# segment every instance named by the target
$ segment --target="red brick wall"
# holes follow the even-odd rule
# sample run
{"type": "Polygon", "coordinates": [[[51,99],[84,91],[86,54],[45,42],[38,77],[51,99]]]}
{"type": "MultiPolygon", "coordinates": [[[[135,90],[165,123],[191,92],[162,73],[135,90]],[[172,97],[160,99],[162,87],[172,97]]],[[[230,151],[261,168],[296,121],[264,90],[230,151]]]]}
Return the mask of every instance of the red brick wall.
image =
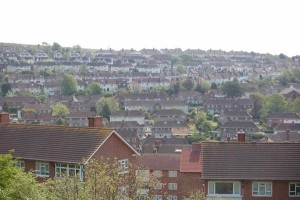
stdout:
{"type": "Polygon", "coordinates": [[[187,197],[192,193],[195,191],[200,190],[204,190],[204,182],[201,177],[201,173],[200,172],[198,173],[178,173],[180,174],[178,180],[179,183],[178,188],[178,193],[180,194],[178,199],[183,199],[183,197],[187,197]]]}
{"type": "Polygon", "coordinates": [[[243,188],[242,189],[244,195],[244,200],[300,200],[300,197],[289,197],[289,181],[272,181],[272,197],[253,197],[252,194],[252,181],[245,181],[242,185],[243,188]]]}
{"type": "Polygon", "coordinates": [[[100,161],[101,157],[106,158],[112,158],[110,159],[117,158],[118,160],[123,159],[129,159],[130,163],[131,161],[132,155],[135,153],[119,138],[114,134],[112,134],[99,149],[93,156],[92,159],[96,159],[100,161]]]}
{"type": "MultiPolygon", "coordinates": [[[[33,172],[33,174],[36,169],[36,161],[32,160],[24,160],[25,166],[25,172],[33,172]]],[[[55,163],[53,162],[49,162],[49,178],[54,178],[55,176],[55,163]]],[[[46,180],[48,178],[42,177],[37,177],[37,180],[41,182],[46,180]]],[[[46,161],[40,161],[43,162],[48,162],[46,161]]]]}

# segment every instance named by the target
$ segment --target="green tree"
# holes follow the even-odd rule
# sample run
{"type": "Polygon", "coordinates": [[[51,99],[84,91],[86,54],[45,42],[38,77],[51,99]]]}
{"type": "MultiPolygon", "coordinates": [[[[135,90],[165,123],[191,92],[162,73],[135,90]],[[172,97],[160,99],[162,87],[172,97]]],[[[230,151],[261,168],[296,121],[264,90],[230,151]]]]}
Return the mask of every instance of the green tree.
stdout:
{"type": "Polygon", "coordinates": [[[5,101],[2,108],[4,112],[9,112],[9,107],[7,103],[5,101]]]}
{"type": "Polygon", "coordinates": [[[56,51],[61,52],[62,50],[62,49],[61,45],[56,42],[55,41],[52,45],[52,51],[55,52],[56,51]]]}
{"type": "Polygon", "coordinates": [[[174,93],[176,96],[179,92],[180,90],[180,85],[181,84],[178,83],[174,84],[173,89],[174,87],[174,93]]]}
{"type": "Polygon", "coordinates": [[[185,70],[184,66],[180,65],[178,65],[176,69],[177,72],[181,74],[185,74],[186,72],[186,68],[185,70]]]}
{"type": "Polygon", "coordinates": [[[21,170],[15,166],[16,160],[14,160],[11,153],[5,154],[0,154],[0,199],[7,200],[14,200],[16,199],[21,200],[25,200],[29,199],[34,200],[44,199],[44,194],[40,189],[40,185],[36,181],[35,176],[31,173],[26,173],[21,170]]]}
{"type": "Polygon", "coordinates": [[[200,81],[199,81],[195,90],[203,94],[210,89],[210,84],[206,81],[202,80],[200,81]]]}
{"type": "Polygon", "coordinates": [[[40,93],[38,98],[42,104],[46,104],[48,101],[48,96],[45,94],[44,87],[40,87],[40,93]]]}
{"type": "Polygon", "coordinates": [[[264,96],[262,94],[258,93],[254,93],[250,95],[250,98],[253,102],[253,106],[251,112],[250,112],[254,119],[260,119],[261,112],[262,106],[263,108],[264,96]]]}
{"type": "Polygon", "coordinates": [[[234,81],[229,81],[225,82],[222,88],[223,93],[228,97],[238,97],[242,96],[244,92],[243,89],[242,85],[240,83],[237,79],[232,80],[234,81]]]}
{"type": "Polygon", "coordinates": [[[58,118],[65,118],[69,113],[69,111],[67,107],[63,103],[59,102],[60,103],[57,103],[53,106],[52,111],[52,116],[54,116],[58,118]]]}
{"type": "Polygon", "coordinates": [[[292,111],[298,113],[300,113],[300,97],[296,98],[292,103],[292,111]]]}
{"type": "Polygon", "coordinates": [[[86,89],[86,93],[89,95],[98,95],[102,93],[103,89],[102,85],[96,82],[92,82],[86,89]]]}
{"type": "Polygon", "coordinates": [[[191,91],[194,86],[194,82],[192,80],[189,79],[185,80],[182,84],[182,85],[186,90],[191,91]]]}
{"type": "Polygon", "coordinates": [[[76,52],[81,53],[82,49],[80,45],[76,44],[78,45],[74,45],[73,48],[76,52]]]}
{"type": "Polygon", "coordinates": [[[7,96],[7,94],[9,91],[12,92],[12,88],[10,83],[6,82],[7,83],[3,83],[1,86],[2,96],[7,96]]]}
{"type": "Polygon", "coordinates": [[[101,97],[97,103],[97,113],[102,116],[109,120],[110,114],[115,111],[119,110],[119,104],[113,97],[109,97],[105,98],[106,97],[101,97]]]}
{"type": "Polygon", "coordinates": [[[184,200],[206,200],[207,198],[204,191],[202,190],[196,190],[190,194],[189,197],[184,197],[184,200]]]}
{"type": "Polygon", "coordinates": [[[268,113],[273,113],[284,112],[288,111],[288,107],[287,106],[288,104],[283,95],[276,93],[266,97],[264,99],[263,106],[260,112],[261,116],[261,118],[265,118],[266,117],[268,113]]]}
{"type": "Polygon", "coordinates": [[[65,95],[71,95],[77,92],[77,89],[78,85],[77,81],[73,76],[66,74],[65,73],[64,78],[62,82],[62,93],[65,95]]]}
{"type": "Polygon", "coordinates": [[[212,82],[211,85],[211,89],[218,89],[218,85],[214,82],[212,82]]]}

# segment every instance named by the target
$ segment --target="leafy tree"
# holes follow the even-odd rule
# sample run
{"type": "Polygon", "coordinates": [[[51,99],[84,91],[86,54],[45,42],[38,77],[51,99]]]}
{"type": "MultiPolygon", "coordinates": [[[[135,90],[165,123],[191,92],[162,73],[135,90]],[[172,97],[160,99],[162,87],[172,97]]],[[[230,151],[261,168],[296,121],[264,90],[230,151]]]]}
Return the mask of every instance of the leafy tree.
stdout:
{"type": "Polygon", "coordinates": [[[77,92],[77,89],[78,85],[77,81],[73,76],[66,74],[65,73],[64,78],[62,82],[62,93],[65,95],[71,95],[77,92]]]}
{"type": "Polygon", "coordinates": [[[41,75],[44,77],[49,77],[53,72],[49,69],[43,69],[45,70],[40,70],[39,74],[40,72],[40,76],[41,75]]]}
{"type": "Polygon", "coordinates": [[[61,45],[56,42],[54,42],[52,46],[52,50],[53,52],[56,51],[61,52],[62,50],[62,49],[61,45]]]}
{"type": "Polygon", "coordinates": [[[57,103],[53,106],[52,111],[52,116],[54,116],[58,118],[65,118],[69,113],[69,111],[67,107],[63,103],[59,102],[60,103],[57,103]]]}
{"type": "Polygon", "coordinates": [[[187,54],[182,54],[184,55],[180,55],[181,60],[184,62],[190,61],[194,59],[193,58],[192,56],[187,54]]]}
{"type": "Polygon", "coordinates": [[[225,82],[222,88],[223,93],[226,94],[227,97],[237,97],[242,96],[244,92],[243,89],[243,88],[240,83],[237,79],[232,80],[234,81],[229,81],[225,82]]]}
{"type": "Polygon", "coordinates": [[[101,97],[97,103],[97,113],[102,116],[109,120],[110,114],[115,111],[119,110],[119,105],[117,101],[112,97],[107,97],[109,98],[101,97]],[[105,117],[104,115],[105,113],[105,117]]]}
{"type": "Polygon", "coordinates": [[[80,65],[79,72],[80,74],[85,75],[88,73],[88,69],[86,65],[82,65],[81,67],[80,65]]]}
{"type": "Polygon", "coordinates": [[[272,94],[272,95],[265,98],[264,97],[263,107],[260,112],[261,116],[261,118],[265,118],[266,117],[268,113],[272,113],[285,112],[287,111],[287,106],[288,104],[283,95],[276,93],[274,94],[272,94]]]}
{"type": "Polygon", "coordinates": [[[3,83],[1,86],[2,96],[7,96],[7,94],[9,91],[12,92],[12,88],[10,83],[6,82],[7,83],[3,83]]]}
{"type": "Polygon", "coordinates": [[[174,84],[173,88],[174,86],[174,94],[177,95],[179,93],[180,89],[180,85],[181,84],[178,83],[174,84]]]}
{"type": "Polygon", "coordinates": [[[292,111],[298,113],[300,113],[300,97],[299,97],[295,99],[292,104],[292,111]]]}
{"type": "Polygon", "coordinates": [[[262,94],[258,93],[255,93],[250,95],[250,98],[253,102],[253,107],[251,111],[252,112],[250,112],[254,119],[259,119],[260,117],[262,106],[263,108],[264,96],[262,94]]]}
{"type": "Polygon", "coordinates": [[[181,74],[185,74],[186,72],[186,68],[185,70],[184,66],[180,65],[178,65],[176,69],[177,72],[181,74]]]}
{"type": "Polygon", "coordinates": [[[96,82],[92,82],[86,89],[86,93],[90,95],[97,95],[101,94],[103,90],[101,84],[100,84],[96,82]]]}
{"type": "Polygon", "coordinates": [[[76,44],[78,45],[74,45],[73,48],[75,51],[81,53],[82,49],[80,45],[76,44]]]}
{"type": "Polygon", "coordinates": [[[9,112],[9,107],[7,103],[5,101],[2,108],[4,112],[9,112]]]}
{"type": "Polygon", "coordinates": [[[136,67],[132,69],[132,72],[139,72],[139,71],[136,67]]]}
{"type": "Polygon", "coordinates": [[[206,200],[207,198],[204,191],[202,190],[198,190],[194,191],[193,193],[191,193],[189,197],[184,197],[184,200],[206,200]]]}
{"type": "Polygon", "coordinates": [[[42,104],[46,104],[48,101],[48,96],[46,95],[43,87],[40,88],[40,93],[38,98],[41,102],[42,104]]]}
{"type": "Polygon", "coordinates": [[[218,87],[216,83],[214,82],[212,82],[211,85],[211,89],[218,89],[218,87]]]}
{"type": "Polygon", "coordinates": [[[106,160],[102,158],[100,161],[94,160],[89,161],[85,167],[85,182],[79,182],[77,177],[70,177],[66,176],[61,178],[48,180],[45,186],[45,192],[48,200],[56,200],[60,199],[71,200],[75,199],[88,200],[92,199],[107,200],[115,200],[119,199],[130,200],[137,200],[141,198],[140,189],[147,188],[148,192],[146,195],[143,195],[143,199],[153,199],[153,195],[157,192],[154,188],[159,182],[155,174],[145,171],[141,171],[136,165],[129,165],[128,173],[120,173],[120,166],[117,160],[106,160]],[[147,173],[140,173],[145,172],[147,173]]]}
{"type": "Polygon", "coordinates": [[[197,84],[196,91],[197,91],[203,94],[207,91],[209,90],[210,86],[208,82],[203,80],[202,80],[197,84]]]}
{"type": "Polygon", "coordinates": [[[186,80],[182,83],[182,85],[186,90],[191,91],[191,90],[194,86],[194,82],[192,80],[188,79],[186,80]]]}
{"type": "Polygon", "coordinates": [[[33,200],[44,199],[44,196],[40,189],[40,185],[36,182],[36,178],[33,174],[24,172],[20,169],[15,166],[16,160],[14,160],[11,153],[5,154],[0,154],[0,199],[7,200],[12,200],[16,199],[23,200],[31,199],[33,200]]]}

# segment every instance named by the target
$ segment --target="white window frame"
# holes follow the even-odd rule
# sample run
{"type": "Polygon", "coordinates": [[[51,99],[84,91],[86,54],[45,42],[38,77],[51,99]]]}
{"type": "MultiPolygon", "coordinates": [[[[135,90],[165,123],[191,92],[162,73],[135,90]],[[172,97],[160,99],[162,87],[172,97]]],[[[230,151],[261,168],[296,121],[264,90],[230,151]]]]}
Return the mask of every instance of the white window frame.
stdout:
{"type": "Polygon", "coordinates": [[[177,190],[177,183],[168,183],[168,189],[171,190],[177,190]]]}
{"type": "Polygon", "coordinates": [[[175,195],[169,195],[168,198],[168,200],[177,200],[177,196],[175,195]]]}
{"type": "Polygon", "coordinates": [[[64,171],[66,172],[65,176],[72,176],[72,174],[70,174],[71,170],[74,170],[75,174],[78,174],[79,172],[79,180],[82,181],[83,181],[83,167],[84,166],[75,164],[59,163],[55,163],[55,176],[56,178],[60,178],[64,176],[64,175],[62,171],[64,171]]]}
{"type": "Polygon", "coordinates": [[[15,168],[16,167],[22,170],[23,171],[25,171],[25,161],[23,160],[16,160],[15,164],[15,168]]]}
{"type": "Polygon", "coordinates": [[[241,183],[238,181],[209,181],[208,184],[208,196],[223,196],[227,197],[226,196],[230,197],[231,196],[235,196],[240,197],[241,195],[241,183]],[[219,183],[232,183],[233,189],[233,190],[232,194],[222,194],[216,193],[216,184],[218,184],[219,183]]]}
{"type": "Polygon", "coordinates": [[[120,168],[119,173],[128,173],[129,171],[129,160],[127,159],[121,159],[123,160],[118,160],[119,166],[120,168]]]}
{"type": "Polygon", "coordinates": [[[300,193],[296,194],[297,189],[298,187],[300,191],[300,182],[290,182],[289,185],[289,196],[292,197],[300,197],[300,193]],[[291,191],[291,185],[294,184],[295,186],[295,190],[293,191],[291,191]],[[293,193],[295,194],[290,194],[293,193]]]}
{"type": "Polygon", "coordinates": [[[162,190],[163,183],[162,185],[162,183],[158,183],[156,184],[152,187],[156,190],[162,190]]]}
{"type": "Polygon", "coordinates": [[[162,195],[154,195],[154,200],[162,200],[162,195]]]}
{"type": "Polygon", "coordinates": [[[50,172],[49,167],[49,163],[47,162],[36,162],[36,168],[35,173],[37,176],[44,177],[49,177],[50,174],[49,170],[50,172]],[[45,168],[43,171],[42,168],[45,168]]]}
{"type": "Polygon", "coordinates": [[[168,173],[169,177],[177,177],[177,171],[175,170],[169,170],[168,173]]]}
{"type": "Polygon", "coordinates": [[[268,181],[253,181],[252,184],[252,196],[255,196],[272,197],[272,182],[268,181]],[[263,191],[260,190],[264,190],[264,193],[265,194],[260,194],[260,192],[263,192],[263,191]],[[267,190],[268,186],[271,189],[267,190]]]}

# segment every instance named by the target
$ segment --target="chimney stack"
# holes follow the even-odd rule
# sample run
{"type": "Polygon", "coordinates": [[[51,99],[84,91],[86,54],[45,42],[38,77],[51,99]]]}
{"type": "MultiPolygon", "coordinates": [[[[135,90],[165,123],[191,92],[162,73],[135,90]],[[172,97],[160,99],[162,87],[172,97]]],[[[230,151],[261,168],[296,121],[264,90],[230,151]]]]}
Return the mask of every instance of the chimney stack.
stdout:
{"type": "Polygon", "coordinates": [[[200,150],[201,148],[201,143],[193,143],[192,146],[192,150],[200,150]]]}
{"type": "Polygon", "coordinates": [[[239,142],[245,142],[245,132],[241,131],[237,132],[238,143],[239,142]]]}
{"type": "Polygon", "coordinates": [[[103,123],[102,116],[91,116],[93,117],[88,117],[88,127],[96,127],[101,128],[103,127],[103,123]]]}
{"type": "Polygon", "coordinates": [[[0,123],[10,123],[9,113],[4,112],[0,112],[0,123]]]}

